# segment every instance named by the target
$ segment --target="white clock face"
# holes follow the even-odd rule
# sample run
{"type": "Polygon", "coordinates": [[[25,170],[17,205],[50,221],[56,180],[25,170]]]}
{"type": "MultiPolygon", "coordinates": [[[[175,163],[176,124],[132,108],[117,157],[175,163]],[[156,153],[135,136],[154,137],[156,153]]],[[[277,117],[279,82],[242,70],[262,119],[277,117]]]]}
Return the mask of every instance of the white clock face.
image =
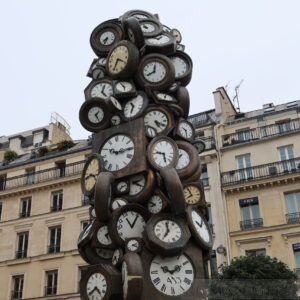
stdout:
{"type": "Polygon", "coordinates": [[[147,113],[144,118],[144,122],[145,126],[151,127],[151,128],[155,129],[156,132],[159,133],[166,129],[168,125],[168,119],[167,115],[163,112],[159,110],[152,110],[147,113]]]}
{"type": "Polygon", "coordinates": [[[89,121],[95,124],[96,124],[100,123],[103,119],[104,117],[104,113],[102,108],[97,106],[96,107],[92,107],[88,112],[88,117],[89,121]]]}
{"type": "Polygon", "coordinates": [[[139,247],[139,242],[135,239],[131,239],[133,240],[128,241],[127,246],[128,250],[133,251],[133,252],[137,250],[139,247]]]}
{"type": "Polygon", "coordinates": [[[155,144],[153,148],[152,155],[154,161],[158,166],[163,168],[168,166],[171,165],[174,159],[175,155],[175,150],[173,144],[166,140],[160,140],[155,144]]]}
{"type": "Polygon", "coordinates": [[[129,195],[133,196],[139,194],[144,188],[146,181],[145,176],[143,174],[139,174],[130,178],[130,182],[129,195]]]}
{"type": "Polygon", "coordinates": [[[174,65],[175,69],[175,78],[177,78],[183,75],[187,72],[188,66],[186,62],[186,61],[179,57],[173,57],[171,59],[174,65]]]}
{"type": "Polygon", "coordinates": [[[158,222],[157,222],[155,226],[154,227],[154,232],[156,237],[160,240],[166,243],[173,243],[178,241],[181,237],[182,233],[179,225],[175,222],[171,220],[162,220],[158,222]]]}
{"type": "Polygon", "coordinates": [[[114,251],[115,250],[110,249],[96,248],[96,252],[98,256],[104,259],[111,259],[113,255],[114,251]]]}
{"type": "Polygon", "coordinates": [[[96,68],[98,69],[94,69],[92,72],[92,77],[94,80],[103,78],[105,76],[104,71],[100,68],[96,68]]]}
{"type": "Polygon", "coordinates": [[[113,93],[112,85],[109,83],[105,82],[101,82],[97,84],[91,89],[91,96],[94,97],[99,97],[103,99],[108,99],[113,93]]]}
{"type": "Polygon", "coordinates": [[[185,122],[181,122],[179,125],[179,131],[182,137],[187,138],[191,138],[193,134],[192,128],[191,128],[190,124],[189,124],[185,122]]]}
{"type": "Polygon", "coordinates": [[[112,204],[111,207],[112,205],[112,210],[116,210],[118,208],[122,206],[125,206],[127,203],[124,199],[120,198],[115,198],[117,199],[113,200],[112,204]]]}
{"type": "Polygon", "coordinates": [[[154,195],[149,199],[147,207],[149,212],[153,214],[157,214],[158,213],[162,210],[163,204],[163,202],[159,195],[154,195]]]}
{"type": "Polygon", "coordinates": [[[127,211],[122,214],[119,218],[117,224],[117,230],[119,235],[121,239],[125,240],[127,238],[131,238],[138,237],[142,238],[142,233],[146,224],[144,219],[141,214],[135,211],[127,211]]]}
{"type": "Polygon", "coordinates": [[[115,37],[114,33],[110,31],[107,31],[103,33],[100,36],[100,42],[101,44],[106,46],[110,45],[115,41],[115,37]]]}
{"type": "Polygon", "coordinates": [[[106,279],[101,273],[93,273],[89,278],[87,282],[86,290],[88,298],[92,300],[99,300],[103,299],[106,293],[107,288],[107,284],[106,279]]]}
{"type": "Polygon", "coordinates": [[[192,264],[188,257],[184,255],[181,255],[177,257],[169,257],[163,258],[157,255],[152,261],[150,267],[150,275],[151,281],[155,288],[162,293],[169,296],[178,296],[188,291],[191,287],[195,278],[194,269],[192,264]]]}
{"type": "Polygon", "coordinates": [[[113,105],[120,111],[122,110],[122,107],[120,103],[116,98],[112,97],[110,97],[110,100],[113,105]]]}
{"type": "Polygon", "coordinates": [[[139,20],[147,19],[148,17],[148,16],[141,14],[136,14],[132,15],[132,16],[139,20]]]}
{"type": "Polygon", "coordinates": [[[106,64],[106,58],[103,57],[98,59],[98,64],[102,66],[105,66],[106,64]]]}
{"type": "Polygon", "coordinates": [[[100,227],[97,232],[97,238],[99,242],[103,245],[107,245],[105,246],[112,244],[112,242],[108,232],[108,227],[109,226],[105,225],[101,227],[100,227]]]}
{"type": "Polygon", "coordinates": [[[144,99],[141,95],[137,95],[137,96],[131,99],[125,104],[124,109],[124,116],[127,118],[131,118],[135,116],[140,112],[143,107],[144,99]]]}
{"type": "Polygon", "coordinates": [[[143,73],[143,75],[146,80],[152,83],[157,83],[161,81],[165,78],[167,72],[165,66],[161,63],[157,61],[153,61],[148,63],[144,66],[143,73]]]}
{"type": "Polygon", "coordinates": [[[195,227],[200,236],[205,242],[209,243],[210,241],[210,233],[208,228],[202,218],[197,212],[193,210],[191,216],[192,214],[192,220],[195,227]]]}
{"type": "Polygon", "coordinates": [[[132,90],[132,84],[129,82],[125,81],[121,81],[117,83],[115,87],[117,91],[125,93],[128,92],[132,90]]]}
{"type": "Polygon", "coordinates": [[[153,25],[149,23],[145,23],[140,26],[142,30],[143,33],[150,33],[155,31],[155,26],[153,26],[153,25]]]}
{"type": "Polygon", "coordinates": [[[121,123],[121,119],[120,116],[116,115],[114,115],[113,117],[112,115],[111,121],[112,125],[116,126],[120,124],[121,123]]]}
{"type": "Polygon", "coordinates": [[[152,138],[156,136],[157,134],[156,130],[154,128],[147,126],[146,129],[146,133],[148,137],[152,138]]]}
{"type": "Polygon", "coordinates": [[[118,192],[125,192],[127,190],[128,186],[127,182],[123,181],[119,181],[121,182],[118,182],[117,187],[118,192]]]}
{"type": "Polygon", "coordinates": [[[100,151],[100,155],[101,155],[104,161],[104,168],[109,171],[117,171],[122,169],[126,167],[130,163],[134,156],[134,144],[132,139],[126,135],[120,134],[112,137],[107,140],[102,147],[100,151]]]}
{"type": "Polygon", "coordinates": [[[149,44],[158,45],[162,45],[168,43],[170,41],[169,37],[163,34],[159,35],[155,37],[146,39],[146,40],[149,44]]]}
{"type": "Polygon", "coordinates": [[[168,101],[173,101],[173,97],[170,95],[163,93],[159,93],[156,95],[159,100],[168,101]]]}
{"type": "Polygon", "coordinates": [[[188,154],[185,150],[181,149],[179,149],[178,152],[179,152],[178,161],[176,167],[177,170],[180,170],[185,168],[189,165],[190,161],[190,158],[188,154]]]}

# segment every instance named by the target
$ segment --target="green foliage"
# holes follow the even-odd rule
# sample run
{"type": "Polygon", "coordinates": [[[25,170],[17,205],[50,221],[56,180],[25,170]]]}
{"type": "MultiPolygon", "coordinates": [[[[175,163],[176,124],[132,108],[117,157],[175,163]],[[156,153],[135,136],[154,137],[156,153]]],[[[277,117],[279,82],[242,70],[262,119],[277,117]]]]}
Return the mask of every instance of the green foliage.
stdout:
{"type": "Polygon", "coordinates": [[[38,149],[39,156],[43,156],[47,154],[49,151],[50,150],[46,147],[42,147],[38,149]]]}
{"type": "Polygon", "coordinates": [[[287,265],[282,262],[268,256],[242,256],[244,257],[234,258],[229,266],[225,265],[220,265],[220,272],[215,278],[211,280],[209,290],[209,300],[220,299],[220,300],[229,299],[247,299],[251,300],[258,299],[297,299],[297,287],[296,283],[297,275],[287,267],[287,265]]]}
{"type": "Polygon", "coordinates": [[[14,151],[10,150],[6,150],[4,153],[4,159],[8,161],[10,161],[18,157],[18,154],[14,151]]]}
{"type": "Polygon", "coordinates": [[[61,141],[57,144],[57,146],[58,151],[63,151],[68,149],[74,146],[76,144],[73,141],[65,140],[61,141]]]}

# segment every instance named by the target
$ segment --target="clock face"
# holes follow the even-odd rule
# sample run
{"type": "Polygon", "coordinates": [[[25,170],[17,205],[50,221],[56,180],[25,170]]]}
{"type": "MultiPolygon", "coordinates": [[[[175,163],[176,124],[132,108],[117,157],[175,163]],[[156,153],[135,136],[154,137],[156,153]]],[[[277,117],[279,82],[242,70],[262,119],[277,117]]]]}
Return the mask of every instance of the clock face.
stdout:
{"type": "Polygon", "coordinates": [[[120,215],[120,216],[117,222],[117,231],[121,239],[124,240],[127,238],[131,238],[138,237],[142,238],[142,233],[146,224],[144,219],[142,215],[139,213],[135,211],[127,211],[120,215]]]}
{"type": "Polygon", "coordinates": [[[195,227],[198,233],[202,239],[203,240],[207,243],[211,242],[210,241],[210,233],[208,228],[206,224],[203,220],[201,216],[195,211],[193,210],[191,214],[192,216],[192,220],[195,227]]]}
{"type": "Polygon", "coordinates": [[[190,289],[193,283],[195,275],[193,266],[191,262],[188,257],[183,254],[177,257],[167,257],[163,258],[157,255],[152,261],[150,267],[150,275],[151,281],[155,288],[160,292],[166,295],[171,296],[177,296],[181,295],[186,292],[190,289]]]}
{"type": "Polygon", "coordinates": [[[129,250],[133,252],[135,251],[139,248],[139,244],[138,240],[134,239],[130,240],[129,240],[127,244],[128,251],[129,250]]]}
{"type": "Polygon", "coordinates": [[[123,193],[121,192],[126,192],[126,191],[128,188],[128,183],[125,181],[120,181],[119,183],[118,181],[117,188],[118,192],[123,193]]]}
{"type": "Polygon", "coordinates": [[[170,101],[174,101],[174,98],[170,95],[163,93],[157,93],[156,96],[158,100],[167,101],[172,102],[170,101]]]}
{"type": "Polygon", "coordinates": [[[166,243],[173,243],[177,241],[181,238],[182,233],[179,225],[175,222],[171,220],[162,220],[158,222],[157,222],[155,226],[154,227],[154,232],[156,237],[160,240],[166,243]]]}
{"type": "Polygon", "coordinates": [[[139,174],[130,178],[130,182],[129,193],[130,196],[133,196],[138,194],[144,189],[146,182],[145,176],[143,174],[139,174]]]}
{"type": "Polygon", "coordinates": [[[182,39],[181,34],[177,29],[172,29],[171,31],[172,35],[176,38],[176,42],[179,43],[180,43],[182,39]]]}
{"type": "Polygon", "coordinates": [[[163,201],[159,195],[154,195],[149,199],[147,207],[149,212],[153,214],[157,214],[158,213],[162,210],[163,206],[163,201]]]}
{"type": "Polygon", "coordinates": [[[121,119],[120,116],[116,115],[115,115],[111,117],[111,122],[113,126],[116,126],[120,124],[121,123],[121,119]]]}
{"type": "Polygon", "coordinates": [[[120,45],[113,50],[108,60],[108,67],[110,72],[114,74],[120,73],[126,66],[128,60],[128,56],[129,54],[128,49],[126,46],[120,45]]]}
{"type": "Polygon", "coordinates": [[[105,66],[106,64],[106,58],[104,57],[98,59],[98,64],[102,66],[105,66]]]}
{"type": "Polygon", "coordinates": [[[99,242],[103,245],[109,246],[108,245],[112,244],[112,242],[108,232],[108,227],[109,226],[105,225],[101,227],[100,227],[97,232],[97,238],[99,242]]]}
{"type": "Polygon", "coordinates": [[[132,89],[133,88],[131,83],[126,81],[121,81],[117,83],[115,87],[117,91],[125,93],[131,91],[132,89]]]}
{"type": "Polygon", "coordinates": [[[168,118],[166,114],[163,112],[159,110],[150,110],[144,117],[144,122],[145,126],[151,127],[151,128],[155,129],[156,133],[159,133],[166,129],[169,124],[168,118]]]}
{"type": "Polygon", "coordinates": [[[134,156],[134,145],[133,141],[128,135],[118,134],[108,139],[104,144],[100,150],[100,154],[104,161],[104,168],[109,171],[118,171],[126,167],[130,163],[134,156]]]}
{"type": "Polygon", "coordinates": [[[173,57],[171,58],[175,68],[175,78],[178,78],[182,76],[186,73],[188,69],[188,65],[187,65],[186,61],[179,57],[173,57]]]}
{"type": "Polygon", "coordinates": [[[114,43],[115,39],[115,34],[111,31],[107,31],[103,32],[100,36],[100,43],[103,45],[108,46],[114,43]]]}
{"type": "Polygon", "coordinates": [[[189,165],[190,161],[190,159],[189,155],[185,150],[181,149],[179,149],[178,152],[179,152],[178,161],[176,166],[176,170],[180,170],[185,168],[189,165]]]}
{"type": "Polygon", "coordinates": [[[138,113],[140,113],[144,106],[144,97],[143,99],[142,95],[137,95],[137,96],[131,99],[127,102],[126,103],[124,107],[124,116],[127,118],[131,118],[135,117],[138,113]]]}
{"type": "Polygon", "coordinates": [[[146,40],[149,44],[156,45],[162,45],[167,44],[170,40],[170,39],[167,35],[161,34],[162,35],[158,35],[158,36],[146,39],[146,40]]]}
{"type": "Polygon", "coordinates": [[[151,83],[157,83],[161,81],[166,77],[167,71],[165,67],[161,62],[155,61],[150,61],[144,66],[143,71],[143,75],[146,80],[151,83]]]}
{"type": "Polygon", "coordinates": [[[121,198],[118,198],[114,199],[111,206],[112,206],[112,210],[116,210],[118,208],[122,206],[125,206],[127,203],[128,202],[124,200],[126,199],[121,198]]]}
{"type": "Polygon", "coordinates": [[[143,14],[133,14],[132,16],[139,20],[143,20],[148,18],[148,16],[143,14]]]}
{"type": "Polygon", "coordinates": [[[104,259],[111,259],[113,255],[114,251],[115,250],[110,249],[96,248],[96,252],[98,256],[104,259]]]}
{"type": "Polygon", "coordinates": [[[91,96],[94,97],[99,97],[103,99],[108,99],[113,93],[112,85],[110,83],[106,82],[101,82],[97,84],[91,89],[91,96]]]}
{"type": "Polygon", "coordinates": [[[86,170],[85,175],[85,179],[84,184],[87,191],[91,191],[94,187],[96,182],[96,180],[100,171],[99,160],[96,158],[95,158],[91,160],[86,170]]]}
{"type": "Polygon", "coordinates": [[[141,28],[143,33],[150,33],[154,32],[156,28],[155,27],[155,26],[149,23],[144,23],[140,26],[141,28]]]}
{"type": "Polygon", "coordinates": [[[201,198],[201,193],[198,187],[197,187],[193,185],[189,185],[184,188],[184,192],[185,200],[187,204],[195,204],[199,202],[201,198]]]}
{"type": "Polygon", "coordinates": [[[86,291],[89,299],[94,300],[99,300],[103,299],[106,293],[107,288],[107,284],[106,279],[101,273],[93,273],[89,278],[87,282],[86,291]]]}
{"type": "Polygon", "coordinates": [[[112,97],[109,98],[109,99],[114,106],[117,110],[122,111],[122,107],[120,103],[116,98],[112,97]]]}
{"type": "Polygon", "coordinates": [[[96,124],[101,123],[104,117],[104,112],[102,108],[98,106],[93,106],[95,107],[91,107],[88,112],[88,119],[91,123],[96,124]]]}
{"type": "Polygon", "coordinates": [[[96,218],[95,210],[93,207],[91,211],[91,216],[94,218],[96,218]]]}
{"type": "Polygon", "coordinates": [[[145,127],[146,131],[146,135],[151,138],[155,137],[157,135],[157,131],[153,128],[149,126],[147,126],[145,127]]]}
{"type": "Polygon", "coordinates": [[[178,128],[180,133],[182,137],[189,139],[192,138],[193,134],[193,129],[192,131],[191,125],[185,122],[180,122],[179,124],[179,128],[178,128]]]}
{"type": "Polygon", "coordinates": [[[172,164],[175,158],[175,150],[173,144],[171,143],[167,140],[161,139],[154,146],[152,152],[152,157],[156,165],[162,168],[167,167],[172,164]]]}
{"type": "Polygon", "coordinates": [[[105,75],[104,70],[101,68],[95,68],[92,72],[92,77],[94,80],[103,78],[105,75]]]}

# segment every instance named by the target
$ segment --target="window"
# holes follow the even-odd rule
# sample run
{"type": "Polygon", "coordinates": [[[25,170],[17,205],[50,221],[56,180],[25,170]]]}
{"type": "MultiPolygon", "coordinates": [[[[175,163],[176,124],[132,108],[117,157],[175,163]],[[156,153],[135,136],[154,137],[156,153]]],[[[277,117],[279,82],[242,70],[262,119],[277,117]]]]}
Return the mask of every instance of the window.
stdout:
{"type": "Polygon", "coordinates": [[[240,130],[236,132],[236,134],[238,141],[247,141],[251,139],[251,133],[250,129],[242,129],[244,130],[240,130]]]}
{"type": "Polygon", "coordinates": [[[296,170],[296,165],[294,159],[294,157],[293,146],[285,146],[287,147],[278,148],[281,162],[282,161],[281,165],[282,169],[282,171],[286,173],[292,170],[296,170]]]}
{"type": "Polygon", "coordinates": [[[33,141],[34,147],[38,147],[42,146],[43,138],[43,132],[38,132],[34,134],[33,141]]]}
{"type": "Polygon", "coordinates": [[[290,120],[281,120],[277,122],[276,122],[278,129],[278,133],[282,133],[291,131],[291,124],[290,120]]]}
{"type": "Polygon", "coordinates": [[[1,175],[0,178],[0,191],[1,191],[5,190],[6,180],[6,175],[1,175]]]}
{"type": "Polygon", "coordinates": [[[18,245],[16,254],[16,258],[18,259],[25,258],[27,257],[28,239],[29,233],[27,232],[23,233],[19,233],[18,236],[18,245]]]}
{"type": "Polygon", "coordinates": [[[57,171],[57,177],[64,177],[65,175],[66,162],[58,162],[60,163],[56,163],[57,171]]]}
{"type": "Polygon", "coordinates": [[[48,248],[48,253],[56,253],[60,251],[61,232],[61,226],[57,227],[49,228],[50,240],[48,248]]]}
{"type": "Polygon", "coordinates": [[[265,249],[260,249],[256,250],[246,250],[246,255],[249,256],[257,256],[261,255],[262,256],[266,256],[266,252],[265,249]]]}
{"type": "Polygon", "coordinates": [[[215,274],[219,273],[218,272],[217,264],[216,255],[216,250],[212,250],[212,252],[209,263],[210,263],[210,274],[212,278],[215,274]]]}
{"type": "Polygon", "coordinates": [[[33,184],[34,182],[35,170],[33,169],[29,169],[27,170],[26,171],[26,184],[33,184]]]}
{"type": "Polygon", "coordinates": [[[245,156],[241,156],[237,157],[237,163],[239,171],[238,170],[239,175],[239,179],[242,180],[253,179],[253,176],[251,166],[250,155],[243,155],[245,156]]]}
{"type": "Polygon", "coordinates": [[[0,220],[1,222],[2,210],[2,202],[0,202],[0,220]]]}
{"type": "Polygon", "coordinates": [[[254,197],[252,198],[240,199],[239,202],[240,207],[241,205],[243,220],[240,224],[242,230],[246,229],[250,229],[260,227],[262,227],[262,220],[260,217],[259,205],[258,201],[258,197],[254,197]]]}
{"type": "Polygon", "coordinates": [[[63,198],[63,192],[61,191],[57,192],[54,192],[52,195],[52,203],[51,210],[52,212],[57,211],[58,211],[62,210],[63,198]]]}
{"type": "Polygon", "coordinates": [[[13,282],[12,299],[22,299],[23,290],[24,280],[24,275],[20,275],[18,276],[14,276],[13,278],[13,282]]]}
{"type": "Polygon", "coordinates": [[[293,193],[285,194],[285,197],[287,208],[288,213],[286,217],[287,217],[287,223],[295,223],[300,222],[300,192],[295,192],[297,193],[293,193]]]}
{"type": "Polygon", "coordinates": [[[83,231],[89,223],[89,221],[82,221],[81,224],[81,231],[83,231]]]}
{"type": "Polygon", "coordinates": [[[51,295],[56,295],[57,291],[57,286],[58,272],[56,269],[55,271],[51,271],[46,273],[46,283],[45,294],[46,296],[51,295]]]}
{"type": "Polygon", "coordinates": [[[20,218],[28,217],[30,216],[31,208],[31,198],[25,198],[21,200],[21,207],[20,218]]]}
{"type": "Polygon", "coordinates": [[[207,170],[207,166],[206,164],[202,164],[202,176],[201,174],[202,182],[204,187],[209,186],[209,180],[207,170]]]}

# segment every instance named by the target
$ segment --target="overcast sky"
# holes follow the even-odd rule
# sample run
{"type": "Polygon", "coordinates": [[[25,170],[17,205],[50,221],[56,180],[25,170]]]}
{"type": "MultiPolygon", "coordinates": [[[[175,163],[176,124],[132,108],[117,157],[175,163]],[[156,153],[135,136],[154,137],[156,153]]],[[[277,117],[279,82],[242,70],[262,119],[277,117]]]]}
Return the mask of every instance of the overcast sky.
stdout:
{"type": "Polygon", "coordinates": [[[92,60],[95,56],[89,45],[90,32],[100,23],[108,19],[118,17],[129,9],[140,9],[159,14],[161,22],[172,28],[177,28],[181,31],[186,50],[193,60],[194,65],[192,82],[188,85],[191,98],[191,114],[214,108],[212,92],[218,87],[228,85],[227,91],[230,96],[234,96],[234,88],[243,78],[244,81],[240,88],[240,102],[241,112],[261,108],[262,104],[272,102],[277,104],[300,99],[300,1],[284,0],[190,0],[186,1],[170,0],[129,1],[73,0],[10,0],[1,2],[0,19],[0,102],[0,135],[9,135],[49,124],[51,112],[57,112],[65,118],[71,126],[71,135],[73,139],[85,138],[90,134],[80,126],[78,112],[84,98],[83,91],[90,81],[86,74],[92,60]]]}

